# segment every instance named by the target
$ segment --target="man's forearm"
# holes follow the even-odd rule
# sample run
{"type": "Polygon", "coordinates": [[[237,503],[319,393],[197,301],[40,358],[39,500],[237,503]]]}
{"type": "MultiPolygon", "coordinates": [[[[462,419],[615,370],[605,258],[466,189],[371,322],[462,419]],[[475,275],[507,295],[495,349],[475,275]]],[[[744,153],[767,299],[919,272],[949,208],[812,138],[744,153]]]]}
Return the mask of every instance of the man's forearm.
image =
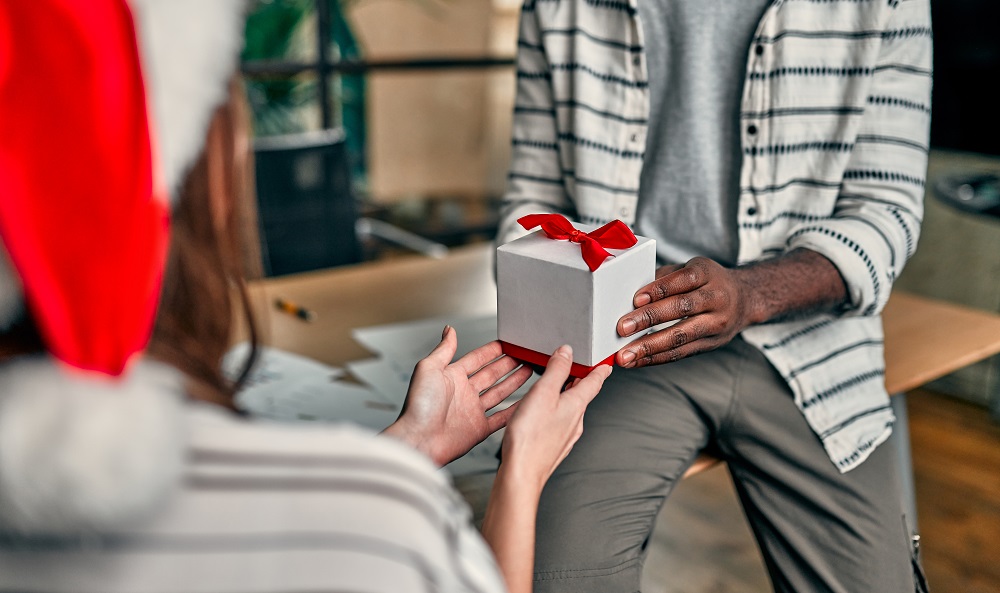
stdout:
{"type": "Polygon", "coordinates": [[[839,272],[831,261],[817,252],[807,249],[796,249],[779,257],[736,268],[734,272],[744,288],[742,292],[748,300],[750,324],[757,324],[787,319],[812,313],[835,310],[847,301],[847,289],[839,272]]]}

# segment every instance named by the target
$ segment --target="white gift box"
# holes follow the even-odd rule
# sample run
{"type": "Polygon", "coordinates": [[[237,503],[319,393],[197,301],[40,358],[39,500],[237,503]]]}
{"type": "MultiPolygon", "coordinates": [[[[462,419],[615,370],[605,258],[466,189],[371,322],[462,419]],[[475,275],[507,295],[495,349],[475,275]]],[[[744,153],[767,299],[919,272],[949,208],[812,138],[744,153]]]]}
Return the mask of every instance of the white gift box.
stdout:
{"type": "MultiPolygon", "coordinates": [[[[629,249],[606,249],[611,255],[592,273],[581,254],[581,245],[567,240],[554,240],[539,230],[498,247],[496,257],[498,300],[498,336],[508,354],[535,364],[543,364],[556,348],[566,343],[573,347],[574,376],[580,376],[601,363],[609,363],[608,359],[635,337],[623,338],[617,334],[617,324],[622,315],[634,310],[633,299],[637,291],[654,280],[656,263],[655,240],[637,236],[637,243],[629,249]]],[[[580,231],[590,232],[597,227],[574,224],[580,231]]]]}

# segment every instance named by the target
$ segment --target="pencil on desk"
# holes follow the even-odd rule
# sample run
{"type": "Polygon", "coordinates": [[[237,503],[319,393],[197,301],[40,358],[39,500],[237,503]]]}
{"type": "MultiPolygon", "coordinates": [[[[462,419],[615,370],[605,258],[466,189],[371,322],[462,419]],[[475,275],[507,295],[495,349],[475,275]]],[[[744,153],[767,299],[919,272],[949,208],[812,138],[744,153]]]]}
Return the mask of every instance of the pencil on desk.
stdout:
{"type": "Polygon", "coordinates": [[[295,316],[305,321],[310,322],[316,318],[315,312],[282,298],[277,298],[275,301],[275,307],[282,311],[295,316]]]}

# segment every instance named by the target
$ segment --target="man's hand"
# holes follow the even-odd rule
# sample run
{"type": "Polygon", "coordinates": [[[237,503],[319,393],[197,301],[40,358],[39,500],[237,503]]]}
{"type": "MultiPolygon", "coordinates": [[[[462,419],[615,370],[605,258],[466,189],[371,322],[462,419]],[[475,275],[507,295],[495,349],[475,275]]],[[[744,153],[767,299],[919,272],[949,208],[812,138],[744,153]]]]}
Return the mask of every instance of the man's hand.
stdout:
{"type": "Polygon", "coordinates": [[[806,249],[798,249],[773,259],[738,268],[726,268],[714,261],[703,257],[694,258],[684,265],[665,266],[657,271],[657,279],[637,292],[634,298],[635,311],[623,316],[618,322],[618,334],[624,337],[631,336],[663,323],[677,321],[673,326],[637,339],[618,352],[617,363],[624,367],[638,367],[675,361],[725,345],[747,326],[800,314],[833,309],[845,303],[847,294],[842,278],[834,265],[822,255],[806,249]]]}
{"type": "Polygon", "coordinates": [[[532,371],[525,367],[516,369],[520,363],[502,354],[499,342],[492,342],[474,350],[451,364],[457,348],[457,337],[454,328],[446,327],[439,345],[416,366],[400,418],[383,433],[400,439],[426,454],[438,465],[444,465],[463,455],[494,432],[505,426],[518,405],[516,404],[488,416],[488,412],[502,402],[530,378],[532,371]],[[496,383],[508,373],[512,373],[501,382],[496,383]]]}
{"type": "Polygon", "coordinates": [[[623,367],[644,366],[674,361],[724,345],[751,323],[749,287],[741,276],[740,270],[726,268],[714,261],[703,257],[696,257],[683,266],[675,265],[662,267],[657,272],[655,281],[639,290],[634,297],[635,311],[624,316],[619,320],[618,331],[624,338],[666,322],[680,320],[672,326],[634,341],[617,354],[617,363],[623,367]]]}

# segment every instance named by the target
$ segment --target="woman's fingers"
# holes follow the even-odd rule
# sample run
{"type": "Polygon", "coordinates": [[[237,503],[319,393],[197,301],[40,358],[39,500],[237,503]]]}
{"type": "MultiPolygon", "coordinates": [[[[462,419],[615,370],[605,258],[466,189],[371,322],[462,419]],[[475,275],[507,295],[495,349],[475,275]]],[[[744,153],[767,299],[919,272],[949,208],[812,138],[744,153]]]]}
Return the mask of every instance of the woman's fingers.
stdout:
{"type": "Polygon", "coordinates": [[[479,398],[484,411],[491,409],[502,402],[524,384],[532,375],[532,369],[522,366],[501,381],[489,389],[479,398]]]}
{"type": "Polygon", "coordinates": [[[519,400],[510,406],[487,417],[487,424],[490,435],[491,434],[506,426],[520,405],[523,400],[519,400]]]}
{"type": "Polygon", "coordinates": [[[549,391],[557,394],[560,393],[568,378],[572,363],[572,348],[566,344],[558,348],[550,358],[546,366],[546,370],[539,379],[532,390],[549,391]]]}
{"type": "Polygon", "coordinates": [[[502,356],[502,350],[499,341],[494,341],[477,348],[466,354],[452,364],[467,376],[472,375],[481,369],[489,363],[502,356]]]}
{"type": "Polygon", "coordinates": [[[450,325],[446,325],[442,333],[442,338],[439,343],[421,362],[426,362],[432,365],[436,368],[444,368],[452,361],[457,349],[457,336],[455,330],[450,325]]]}
{"type": "Polygon", "coordinates": [[[470,384],[478,394],[488,389],[503,377],[518,367],[520,363],[511,357],[504,356],[489,363],[469,377],[470,384]]]}
{"type": "Polygon", "coordinates": [[[570,397],[577,398],[583,406],[589,405],[599,392],[605,381],[612,372],[612,367],[609,365],[600,365],[594,369],[585,377],[581,379],[566,392],[565,396],[570,397]]]}

